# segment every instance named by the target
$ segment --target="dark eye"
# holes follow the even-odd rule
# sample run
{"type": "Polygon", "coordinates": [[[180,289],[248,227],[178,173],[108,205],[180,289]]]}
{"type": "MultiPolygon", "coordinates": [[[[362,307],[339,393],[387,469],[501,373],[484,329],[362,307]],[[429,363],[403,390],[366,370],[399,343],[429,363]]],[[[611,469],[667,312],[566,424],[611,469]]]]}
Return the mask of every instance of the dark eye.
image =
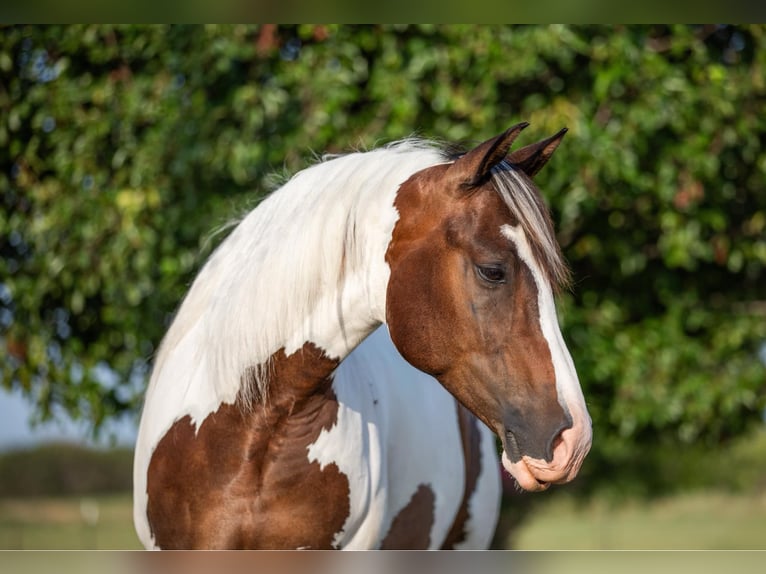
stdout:
{"type": "Polygon", "coordinates": [[[478,276],[485,281],[494,284],[505,283],[506,279],[506,271],[502,266],[496,265],[477,265],[476,268],[478,276]]]}

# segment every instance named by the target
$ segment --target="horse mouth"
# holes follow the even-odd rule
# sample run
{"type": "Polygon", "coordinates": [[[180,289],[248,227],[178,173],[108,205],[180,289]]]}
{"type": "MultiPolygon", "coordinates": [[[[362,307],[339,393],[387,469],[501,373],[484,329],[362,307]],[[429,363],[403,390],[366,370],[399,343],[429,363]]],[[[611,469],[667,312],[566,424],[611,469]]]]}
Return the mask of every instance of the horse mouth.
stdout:
{"type": "Polygon", "coordinates": [[[512,433],[508,433],[503,441],[502,463],[504,468],[515,480],[521,489],[531,492],[537,492],[547,490],[551,484],[561,484],[569,482],[575,478],[591,445],[591,433],[589,429],[579,429],[571,428],[565,429],[552,445],[552,459],[548,461],[530,457],[523,454],[512,433]]]}
{"type": "Polygon", "coordinates": [[[503,442],[502,464],[504,468],[514,479],[519,487],[525,491],[536,492],[545,490],[552,484],[548,481],[539,479],[534,473],[532,468],[525,462],[525,458],[515,436],[512,432],[506,432],[503,442]]]}
{"type": "Polygon", "coordinates": [[[551,484],[550,482],[538,479],[523,459],[513,463],[505,449],[502,455],[502,464],[504,469],[512,476],[516,483],[522,490],[530,492],[540,492],[548,489],[551,484]]]}

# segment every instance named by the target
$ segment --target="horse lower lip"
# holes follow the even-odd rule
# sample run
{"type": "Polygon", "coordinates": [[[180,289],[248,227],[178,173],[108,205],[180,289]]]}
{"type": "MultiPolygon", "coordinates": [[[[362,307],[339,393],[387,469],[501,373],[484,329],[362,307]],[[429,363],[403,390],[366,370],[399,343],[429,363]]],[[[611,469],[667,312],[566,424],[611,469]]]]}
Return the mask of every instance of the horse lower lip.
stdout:
{"type": "Polygon", "coordinates": [[[544,471],[542,473],[545,478],[540,477],[540,471],[523,459],[515,462],[511,461],[508,451],[504,449],[502,460],[505,470],[515,479],[517,483],[523,490],[531,492],[537,492],[546,490],[553,484],[558,482],[555,476],[546,476],[548,473],[544,471]]]}

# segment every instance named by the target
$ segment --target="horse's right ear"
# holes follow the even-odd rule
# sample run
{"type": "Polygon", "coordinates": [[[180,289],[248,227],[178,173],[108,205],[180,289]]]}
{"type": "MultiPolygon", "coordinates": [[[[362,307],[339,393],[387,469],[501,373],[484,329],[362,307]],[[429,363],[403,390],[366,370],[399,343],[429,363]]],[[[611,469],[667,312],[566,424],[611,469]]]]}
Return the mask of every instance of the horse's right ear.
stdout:
{"type": "Polygon", "coordinates": [[[512,144],[521,131],[529,125],[527,122],[522,122],[510,128],[501,134],[483,142],[456,160],[449,169],[460,181],[460,186],[465,189],[475,188],[489,179],[492,169],[506,158],[512,144]]]}
{"type": "Polygon", "coordinates": [[[538,142],[519,149],[510,154],[507,159],[513,166],[526,174],[530,178],[537,174],[540,170],[549,160],[567,132],[568,128],[564,128],[554,135],[538,142]]]}

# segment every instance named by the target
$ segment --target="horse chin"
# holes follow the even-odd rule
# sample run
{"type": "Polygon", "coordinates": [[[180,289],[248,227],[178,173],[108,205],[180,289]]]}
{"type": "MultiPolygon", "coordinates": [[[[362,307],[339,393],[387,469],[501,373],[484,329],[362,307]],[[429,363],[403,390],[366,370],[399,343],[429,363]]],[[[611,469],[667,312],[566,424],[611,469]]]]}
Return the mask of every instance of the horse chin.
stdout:
{"type": "Polygon", "coordinates": [[[503,451],[502,458],[502,464],[505,470],[514,478],[521,489],[530,492],[538,492],[543,491],[549,488],[550,483],[538,480],[534,475],[529,467],[522,459],[517,462],[512,462],[505,451],[503,451]]]}

